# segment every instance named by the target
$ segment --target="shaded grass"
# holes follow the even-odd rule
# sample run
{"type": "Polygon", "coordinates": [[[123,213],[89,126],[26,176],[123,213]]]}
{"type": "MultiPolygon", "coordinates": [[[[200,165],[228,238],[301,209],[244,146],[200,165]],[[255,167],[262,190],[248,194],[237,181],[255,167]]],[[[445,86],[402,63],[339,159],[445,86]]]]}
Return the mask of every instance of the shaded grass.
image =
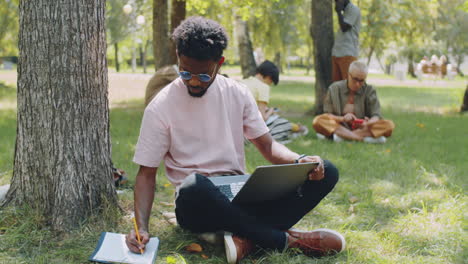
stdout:
{"type": "Polygon", "coordinates": [[[4,82],[0,81],[0,101],[3,100],[14,99],[16,96],[16,88],[12,86],[6,85],[4,82]]]}
{"type": "MultiPolygon", "coordinates": [[[[463,90],[455,89],[377,87],[382,104],[384,117],[394,120],[397,126],[393,135],[385,145],[371,145],[359,143],[336,143],[316,140],[314,132],[289,144],[290,148],[299,153],[317,154],[332,161],[340,170],[340,181],[334,191],[327,196],[321,204],[297,224],[298,228],[311,229],[322,227],[337,229],[345,235],[348,245],[346,252],[335,257],[316,259],[307,258],[292,251],[282,252],[263,252],[246,259],[243,263],[437,263],[463,263],[467,258],[466,212],[467,207],[466,184],[468,148],[468,116],[455,113],[461,102],[463,90]]],[[[41,219],[29,210],[20,209],[1,211],[0,226],[5,233],[0,240],[0,262],[10,263],[84,263],[93,250],[101,231],[112,231],[125,233],[132,228],[128,215],[133,207],[133,192],[129,189],[119,196],[121,205],[124,209],[123,215],[109,214],[119,220],[114,226],[108,218],[95,219],[92,225],[84,225],[80,230],[65,237],[58,237],[41,225],[41,219]]],[[[174,210],[160,202],[172,202],[174,190],[165,177],[163,169],[159,169],[157,180],[157,191],[149,229],[162,240],[157,263],[225,263],[224,247],[205,244],[190,233],[171,226],[162,219],[161,212],[174,210]],[[200,254],[188,254],[183,247],[193,242],[200,243],[209,259],[203,259],[200,254]]],[[[111,111],[111,131],[113,147],[112,151],[114,164],[128,172],[131,187],[138,167],[131,162],[139,130],[143,108],[141,100],[124,103],[111,111]]],[[[303,115],[315,101],[311,84],[296,82],[285,82],[272,89],[272,104],[280,108],[283,115],[296,122],[301,122],[311,128],[312,117],[303,115]]],[[[7,149],[0,154],[0,171],[11,171],[15,132],[15,111],[0,110],[1,150],[7,149]]],[[[256,166],[267,163],[253,146],[246,146],[247,169],[251,173],[256,166]]]]}

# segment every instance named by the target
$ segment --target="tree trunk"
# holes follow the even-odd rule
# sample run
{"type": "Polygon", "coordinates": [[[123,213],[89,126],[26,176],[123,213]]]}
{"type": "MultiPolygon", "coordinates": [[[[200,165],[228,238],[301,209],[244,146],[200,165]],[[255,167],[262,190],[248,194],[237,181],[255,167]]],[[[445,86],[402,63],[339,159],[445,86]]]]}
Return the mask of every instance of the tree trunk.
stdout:
{"type": "Polygon", "coordinates": [[[314,52],[315,84],[315,113],[319,114],[323,113],[323,100],[327,91],[328,87],[331,83],[332,71],[332,66],[331,53],[334,41],[333,30],[333,14],[332,1],[328,0],[313,0],[311,9],[312,15],[312,20],[310,28],[310,32],[314,45],[314,52]]]}
{"type": "Polygon", "coordinates": [[[146,73],[147,73],[147,56],[148,48],[151,43],[150,40],[147,40],[145,43],[143,54],[143,72],[146,73]]]}
{"type": "Polygon", "coordinates": [[[241,67],[242,75],[244,79],[249,77],[255,75],[256,71],[256,66],[255,59],[253,54],[253,50],[249,34],[248,26],[246,22],[242,20],[240,16],[236,16],[235,20],[236,32],[236,36],[238,44],[239,54],[241,67]]]}
{"type": "Polygon", "coordinates": [[[116,43],[118,42],[114,43],[115,59],[115,63],[116,71],[119,72],[120,70],[119,58],[118,53],[118,43],[116,43]]]}
{"type": "Polygon", "coordinates": [[[111,147],[109,134],[108,81],[106,56],[105,0],[88,1],[84,0],[36,0],[20,2],[19,15],[20,26],[19,37],[19,47],[17,113],[17,133],[13,175],[10,189],[3,204],[26,205],[39,210],[54,230],[65,231],[76,227],[88,216],[100,210],[106,201],[116,206],[116,197],[111,168],[111,147]]]}
{"type": "Polygon", "coordinates": [[[370,49],[370,51],[369,51],[366,65],[369,66],[372,56],[374,52],[374,47],[373,45],[370,49]]]}
{"type": "Polygon", "coordinates": [[[168,21],[168,4],[167,0],[153,0],[153,46],[155,66],[156,71],[162,67],[166,65],[171,64],[169,51],[169,46],[168,21]]]}
{"type": "Polygon", "coordinates": [[[461,66],[464,60],[465,55],[462,53],[455,55],[455,61],[456,59],[457,66],[456,70],[458,74],[460,77],[464,77],[464,74],[461,69],[461,66]]]}
{"type": "Polygon", "coordinates": [[[311,60],[313,56],[313,52],[312,43],[308,43],[310,42],[308,41],[307,49],[307,53],[306,70],[306,75],[309,75],[310,71],[310,70],[312,66],[311,60]]]}
{"type": "MultiPolygon", "coordinates": [[[[171,34],[177,26],[179,26],[181,22],[185,19],[186,15],[186,0],[172,0],[171,13],[171,34]]],[[[170,63],[173,64],[177,64],[177,59],[175,43],[169,39],[170,53],[170,63]]]]}
{"type": "Polygon", "coordinates": [[[137,61],[136,56],[137,58],[136,49],[133,42],[131,49],[132,52],[131,57],[131,65],[132,73],[135,73],[136,72],[137,64],[136,59],[137,61]]]}
{"type": "Polygon", "coordinates": [[[418,78],[417,77],[415,73],[414,66],[413,60],[414,62],[414,56],[412,52],[410,54],[409,52],[408,59],[408,74],[414,78],[418,78]]]}
{"type": "Polygon", "coordinates": [[[283,69],[281,61],[281,51],[280,53],[279,51],[275,53],[274,60],[275,66],[276,64],[278,68],[280,73],[283,73],[283,69]]]}
{"type": "Polygon", "coordinates": [[[462,112],[468,111],[468,85],[467,85],[464,95],[463,104],[462,102],[461,111],[462,112]]]}

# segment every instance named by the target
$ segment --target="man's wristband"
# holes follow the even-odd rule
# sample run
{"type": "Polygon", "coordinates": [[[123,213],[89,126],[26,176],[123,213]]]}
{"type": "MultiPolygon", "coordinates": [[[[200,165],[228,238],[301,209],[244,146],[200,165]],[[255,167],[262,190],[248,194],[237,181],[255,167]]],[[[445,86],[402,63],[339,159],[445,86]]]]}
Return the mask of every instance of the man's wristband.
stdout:
{"type": "Polygon", "coordinates": [[[306,154],[304,154],[300,155],[297,159],[295,159],[294,163],[299,163],[300,159],[301,159],[307,156],[306,154]]]}

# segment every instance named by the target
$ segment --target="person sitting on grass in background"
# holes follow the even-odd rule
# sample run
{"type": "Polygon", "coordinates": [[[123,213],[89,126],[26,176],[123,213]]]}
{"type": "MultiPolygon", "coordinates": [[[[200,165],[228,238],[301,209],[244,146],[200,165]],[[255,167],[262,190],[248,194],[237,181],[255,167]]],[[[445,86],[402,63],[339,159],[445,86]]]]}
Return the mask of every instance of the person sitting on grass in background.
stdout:
{"type": "Polygon", "coordinates": [[[217,74],[224,61],[223,52],[227,45],[227,35],[224,28],[215,21],[199,17],[190,17],[183,21],[173,32],[179,63],[179,77],[158,93],[145,110],[133,161],[139,165],[134,192],[134,209],[141,241],[139,244],[134,229],[126,237],[126,244],[132,252],[139,253],[149,241],[149,220],[155,195],[156,175],[160,161],[164,162],[167,178],[176,187],[175,213],[180,227],[195,233],[226,231],[224,239],[228,263],[235,263],[254,250],[256,244],[264,249],[283,250],[289,247],[298,249],[311,256],[323,256],[332,255],[345,250],[345,241],[342,235],[335,231],[327,229],[318,229],[311,231],[300,231],[290,228],[318,204],[334,187],[338,180],[338,170],[332,163],[317,156],[299,155],[273,139],[258,110],[253,97],[246,87],[236,81],[217,74]],[[268,161],[277,164],[319,162],[319,166],[308,174],[309,178],[301,187],[301,192],[293,192],[278,200],[265,202],[260,205],[234,205],[207,177],[223,175],[241,175],[246,173],[244,145],[244,137],[248,138],[268,161]]]}
{"type": "Polygon", "coordinates": [[[329,138],[333,137],[334,141],[339,142],[344,139],[348,140],[361,141],[369,143],[385,143],[387,137],[390,137],[395,126],[391,120],[383,120],[380,111],[380,104],[376,92],[373,87],[365,82],[368,72],[367,66],[363,62],[356,61],[350,64],[347,80],[338,81],[331,84],[324,100],[324,114],[315,117],[313,121],[313,127],[317,133],[319,139],[329,138]]]}
{"type": "Polygon", "coordinates": [[[300,124],[293,123],[284,118],[282,118],[277,114],[278,109],[268,106],[270,98],[270,85],[277,85],[279,81],[279,70],[275,64],[270,61],[266,60],[260,64],[256,70],[256,75],[242,80],[240,81],[248,87],[257,103],[258,108],[270,131],[270,133],[275,140],[283,144],[290,142],[290,139],[302,135],[306,135],[308,131],[307,127],[300,124]]]}
{"type": "Polygon", "coordinates": [[[147,85],[145,92],[145,105],[146,107],[157,94],[162,89],[167,85],[174,80],[179,76],[178,74],[177,65],[166,65],[157,70],[151,78],[147,85]]]}

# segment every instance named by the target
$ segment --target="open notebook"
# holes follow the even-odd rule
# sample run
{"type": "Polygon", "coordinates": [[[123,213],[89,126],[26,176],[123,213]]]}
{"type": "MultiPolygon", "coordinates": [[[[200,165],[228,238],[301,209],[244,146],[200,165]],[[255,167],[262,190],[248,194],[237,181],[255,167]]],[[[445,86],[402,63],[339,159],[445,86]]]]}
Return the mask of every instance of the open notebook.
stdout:
{"type": "Polygon", "coordinates": [[[156,237],[152,237],[146,246],[145,250],[143,254],[136,254],[130,251],[127,246],[125,242],[125,235],[121,234],[106,232],[102,232],[98,244],[95,250],[91,256],[89,260],[97,262],[106,263],[116,262],[120,263],[143,264],[153,264],[155,261],[159,244],[159,239],[156,237]]]}

